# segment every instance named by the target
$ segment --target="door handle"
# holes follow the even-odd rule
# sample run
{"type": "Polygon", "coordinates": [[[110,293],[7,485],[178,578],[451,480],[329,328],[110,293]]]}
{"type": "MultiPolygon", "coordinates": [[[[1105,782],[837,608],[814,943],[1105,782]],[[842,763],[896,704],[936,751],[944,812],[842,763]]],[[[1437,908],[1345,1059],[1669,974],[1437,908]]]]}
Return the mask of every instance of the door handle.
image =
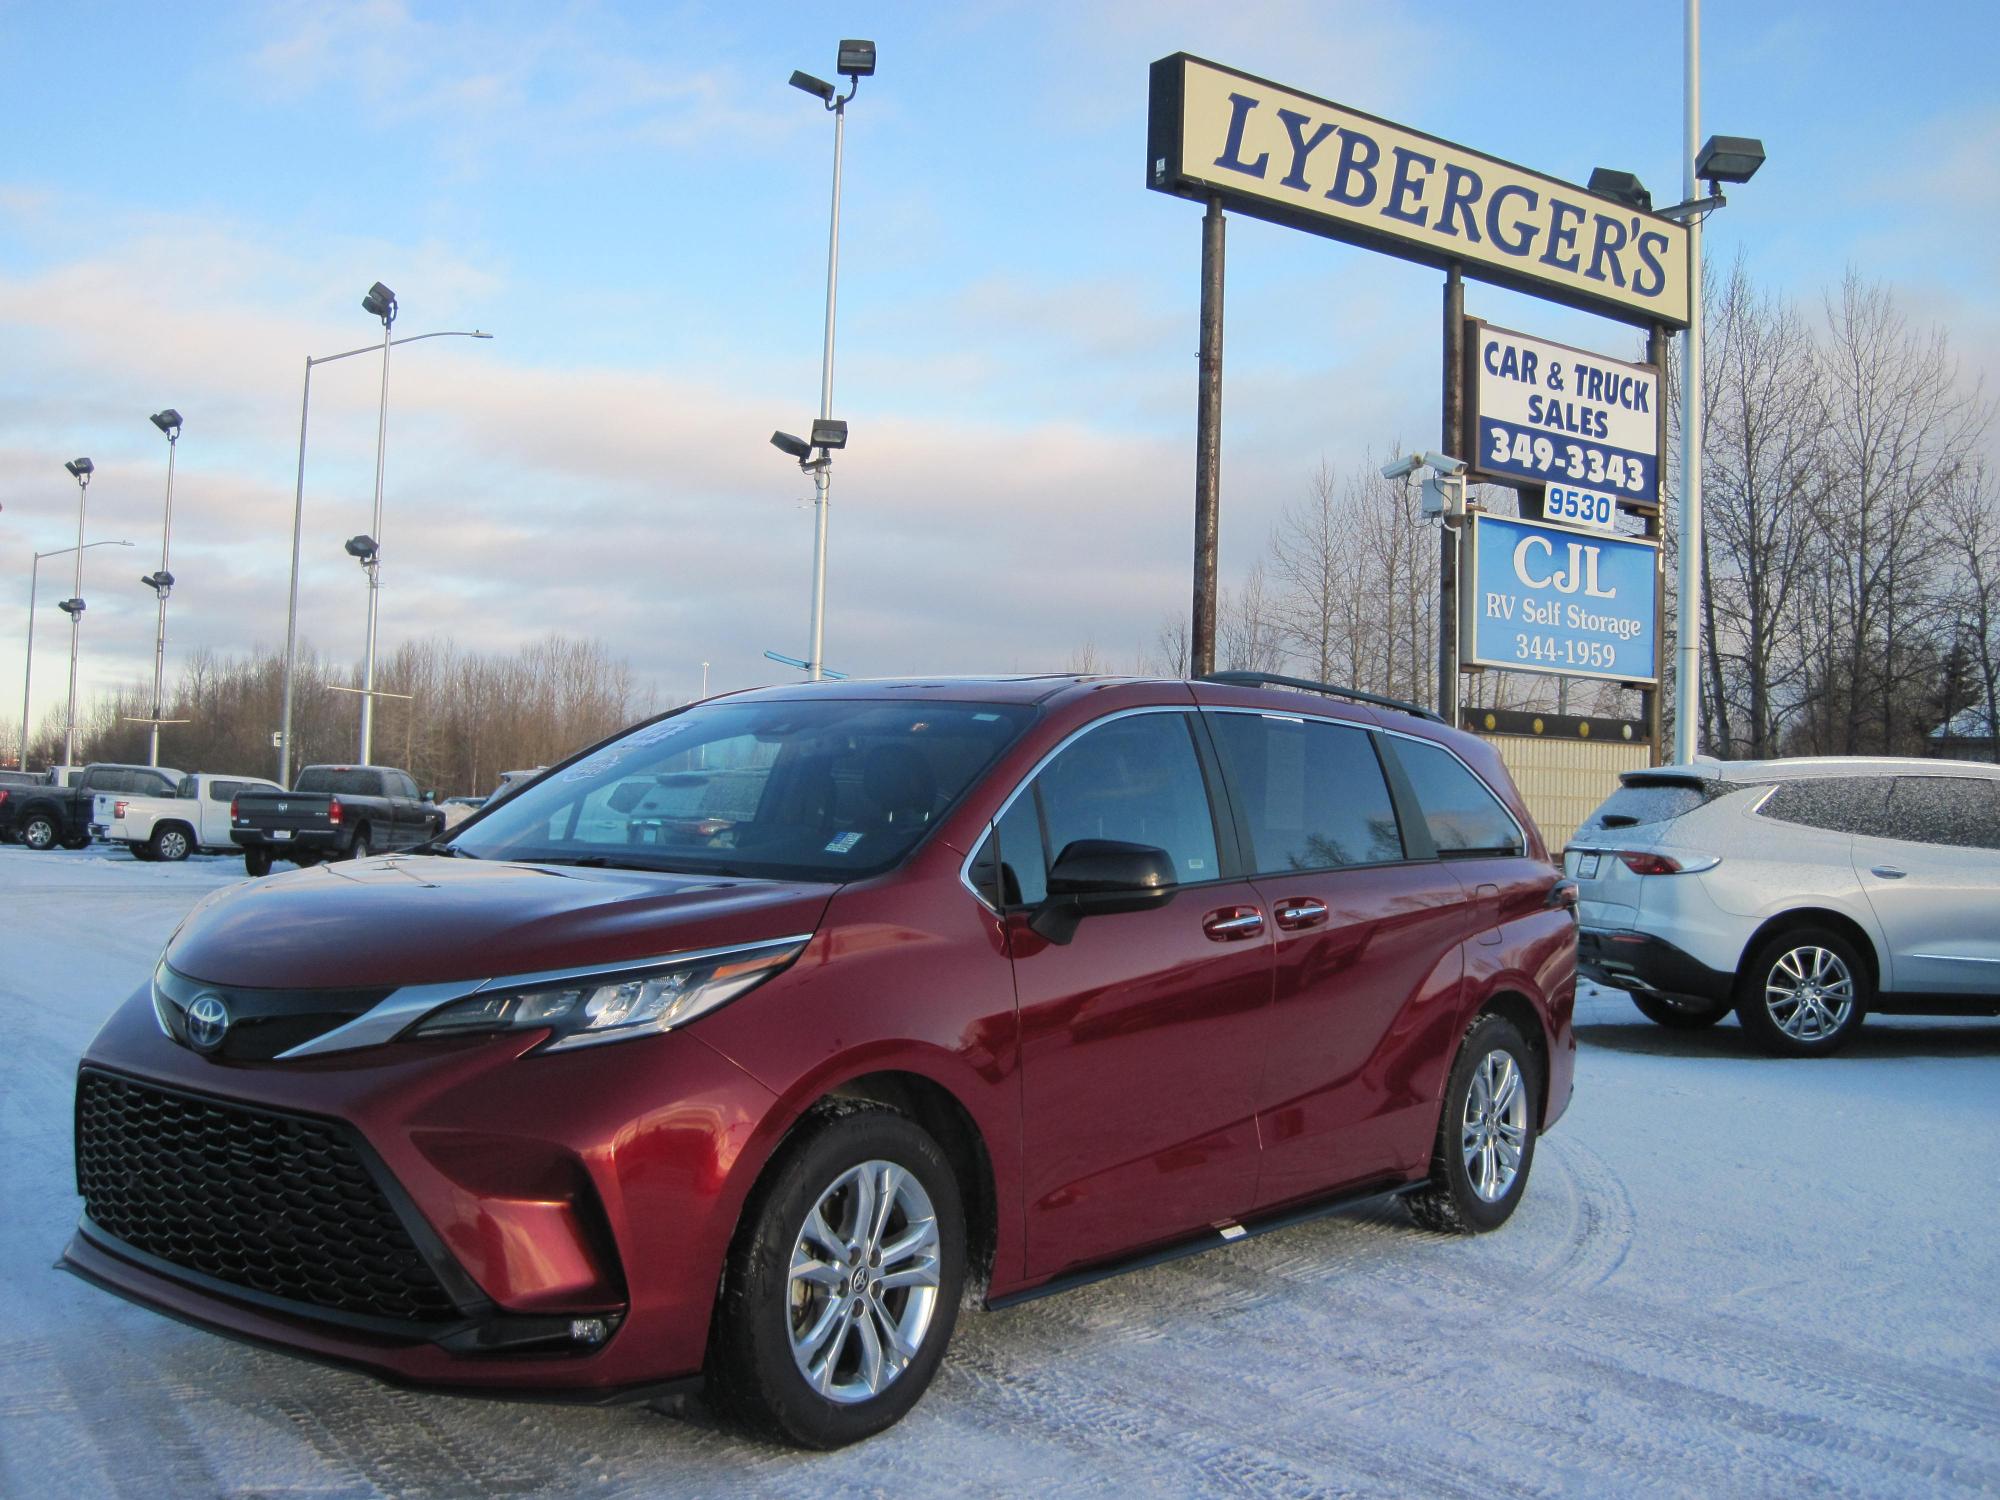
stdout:
{"type": "Polygon", "coordinates": [[[1278,903],[1274,911],[1275,922],[1282,929],[1290,931],[1305,929],[1326,922],[1330,913],[1325,902],[1309,897],[1287,899],[1278,903]]]}
{"type": "Polygon", "coordinates": [[[1223,942],[1241,940],[1257,936],[1263,931],[1264,919],[1260,910],[1254,907],[1235,906],[1216,909],[1203,918],[1203,931],[1212,940],[1223,942]]]}
{"type": "Polygon", "coordinates": [[[1906,871],[1897,867],[1886,865],[1872,867],[1871,873],[1885,879],[1901,879],[1908,875],[1906,871]]]}

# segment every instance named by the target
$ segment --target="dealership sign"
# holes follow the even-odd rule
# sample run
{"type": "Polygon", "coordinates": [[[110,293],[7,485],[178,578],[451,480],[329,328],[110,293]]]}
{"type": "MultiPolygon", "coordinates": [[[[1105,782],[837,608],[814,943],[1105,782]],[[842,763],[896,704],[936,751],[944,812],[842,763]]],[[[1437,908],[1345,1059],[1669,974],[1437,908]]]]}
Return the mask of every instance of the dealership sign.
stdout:
{"type": "MultiPolygon", "coordinates": [[[[1508,484],[1551,485],[1566,488],[1550,519],[1588,520],[1571,508],[1578,489],[1624,502],[1650,505],[1658,503],[1660,379],[1654,367],[1619,361],[1469,320],[1468,344],[1472,368],[1470,391],[1474,477],[1508,484]]],[[[1586,500],[1583,507],[1592,516],[1603,513],[1603,506],[1586,500]]]]}
{"type": "Polygon", "coordinates": [[[1465,665],[1652,684],[1658,681],[1657,599],[1658,547],[1656,542],[1474,512],[1466,519],[1459,589],[1461,617],[1460,656],[1465,665]]]}
{"type": "Polygon", "coordinates": [[[1591,193],[1586,189],[1188,55],[1175,54],[1151,65],[1147,186],[1197,200],[1218,196],[1225,207],[1425,263],[1460,266],[1464,274],[1632,322],[1684,327],[1688,315],[1687,230],[1671,221],[1591,193]]]}

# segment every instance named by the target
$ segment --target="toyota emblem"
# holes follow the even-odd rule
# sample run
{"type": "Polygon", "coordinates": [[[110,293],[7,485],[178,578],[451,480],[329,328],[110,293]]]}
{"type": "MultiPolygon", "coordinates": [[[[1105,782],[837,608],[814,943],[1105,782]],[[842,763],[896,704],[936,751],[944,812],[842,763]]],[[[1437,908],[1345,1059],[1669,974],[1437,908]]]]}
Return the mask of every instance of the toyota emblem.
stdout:
{"type": "Polygon", "coordinates": [[[231,1019],[227,1007],[219,997],[211,993],[203,993],[190,1004],[185,1014],[185,1023],[189,1043],[195,1050],[211,1054],[220,1047],[228,1031],[231,1019]]]}

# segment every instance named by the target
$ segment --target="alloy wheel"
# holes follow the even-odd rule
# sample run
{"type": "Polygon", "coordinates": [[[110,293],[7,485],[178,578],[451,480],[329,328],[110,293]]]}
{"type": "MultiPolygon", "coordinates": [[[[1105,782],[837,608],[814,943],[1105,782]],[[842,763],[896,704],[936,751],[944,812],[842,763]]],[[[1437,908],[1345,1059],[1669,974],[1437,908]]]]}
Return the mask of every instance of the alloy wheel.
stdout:
{"type": "Polygon", "coordinates": [[[1784,952],[1771,967],[1765,982],[1765,1005],[1773,1023],[1791,1040],[1804,1043],[1821,1042],[1834,1035],[1848,1022],[1855,1009],[1855,984],[1846,962],[1835,952],[1817,945],[1803,945],[1784,952]]]}
{"type": "Polygon", "coordinates": [[[876,1398],[904,1372],[922,1347],[936,1310],[940,1275],[938,1223],[930,1197],[913,1173],[891,1162],[873,1159],[846,1170],[821,1192],[794,1241],[788,1278],[789,1328],[792,1357],[814,1392],[836,1403],[851,1404],[876,1398]]]}
{"type": "Polygon", "coordinates": [[[1467,1093],[1462,1124],[1461,1145],[1465,1170],[1474,1190],[1484,1202],[1495,1202],[1506,1196],[1519,1173],[1527,1132],[1527,1097],[1521,1070],[1510,1052],[1497,1048],[1487,1053],[1475,1070],[1467,1093]]]}

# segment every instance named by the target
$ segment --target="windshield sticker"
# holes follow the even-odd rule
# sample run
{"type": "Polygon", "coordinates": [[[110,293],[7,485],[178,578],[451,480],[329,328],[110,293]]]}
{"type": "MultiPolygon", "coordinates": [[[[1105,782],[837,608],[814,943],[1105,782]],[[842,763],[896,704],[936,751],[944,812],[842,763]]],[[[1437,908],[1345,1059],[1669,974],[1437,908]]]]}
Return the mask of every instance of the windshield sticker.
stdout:
{"type": "Polygon", "coordinates": [[[860,832],[846,832],[838,835],[825,846],[825,852],[837,854],[845,854],[855,847],[863,836],[860,832]]]}
{"type": "Polygon", "coordinates": [[[993,722],[998,720],[1000,716],[997,713],[985,712],[973,714],[973,718],[975,722],[993,722]]]}
{"type": "Polygon", "coordinates": [[[655,744],[681,733],[689,727],[684,721],[675,720],[657,725],[631,736],[626,742],[627,746],[638,747],[655,744]]]}
{"type": "Polygon", "coordinates": [[[591,778],[611,769],[625,758],[623,751],[614,751],[593,757],[571,768],[561,778],[565,783],[591,778]]]}

